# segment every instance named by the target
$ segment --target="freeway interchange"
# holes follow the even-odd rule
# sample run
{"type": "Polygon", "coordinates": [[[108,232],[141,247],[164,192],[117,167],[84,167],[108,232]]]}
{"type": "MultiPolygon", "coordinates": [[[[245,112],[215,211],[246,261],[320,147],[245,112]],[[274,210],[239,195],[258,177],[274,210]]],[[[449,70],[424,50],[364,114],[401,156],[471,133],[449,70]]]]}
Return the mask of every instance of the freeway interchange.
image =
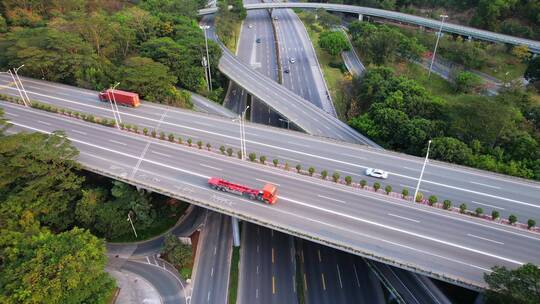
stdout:
{"type": "MultiPolygon", "coordinates": [[[[408,203],[385,195],[362,191],[321,179],[305,177],[289,172],[187,147],[84,122],[7,103],[2,103],[6,116],[15,126],[15,130],[49,132],[59,129],[65,130],[81,154],[78,160],[87,168],[224,213],[294,235],[431,276],[469,286],[486,287],[481,275],[495,265],[503,265],[514,268],[526,262],[539,263],[540,235],[477,219],[457,215],[425,206],[408,203]],[[280,198],[276,206],[268,206],[245,199],[213,191],[205,185],[210,176],[219,176],[256,188],[268,181],[278,185],[280,198]]],[[[139,109],[122,109],[123,119],[129,121],[131,117],[141,117],[143,111],[150,117],[140,120],[149,127],[177,134],[191,134],[194,140],[203,139],[216,147],[221,143],[238,144],[234,135],[237,125],[229,120],[146,103],[139,109]],[[190,123],[181,128],[178,119],[182,113],[187,116],[190,123]],[[202,124],[214,126],[221,131],[209,129],[202,124]],[[218,133],[230,129],[231,135],[218,133]],[[204,137],[213,133],[214,140],[204,137]],[[203,120],[197,125],[197,118],[203,120]]],[[[382,158],[382,162],[397,161],[402,165],[405,161],[420,163],[417,158],[327,140],[300,134],[252,125],[248,125],[246,132],[251,132],[261,139],[248,141],[248,151],[258,144],[263,149],[271,149],[275,141],[284,142],[291,141],[283,147],[276,143],[278,151],[291,161],[291,153],[299,153],[302,160],[312,159],[327,164],[338,155],[316,156],[317,151],[335,152],[338,148],[351,150],[354,156],[366,153],[368,159],[382,158]],[[296,147],[293,142],[307,139],[313,148],[296,147]]],[[[72,108],[77,105],[84,112],[95,112],[99,116],[110,116],[104,104],[82,100],[90,91],[55,85],[55,98],[35,94],[36,86],[50,91],[52,84],[26,79],[28,92],[32,99],[58,103],[60,98],[72,108]]],[[[507,179],[487,173],[472,171],[465,174],[511,185],[509,192],[523,186],[532,197],[538,189],[537,185],[507,179]]],[[[446,176],[458,169],[437,163],[437,170],[449,170],[431,177],[446,176]]],[[[532,202],[519,206],[537,209],[532,202]]],[[[459,181],[466,180],[460,171],[459,181]]],[[[508,200],[502,206],[513,206],[508,200]]]]}

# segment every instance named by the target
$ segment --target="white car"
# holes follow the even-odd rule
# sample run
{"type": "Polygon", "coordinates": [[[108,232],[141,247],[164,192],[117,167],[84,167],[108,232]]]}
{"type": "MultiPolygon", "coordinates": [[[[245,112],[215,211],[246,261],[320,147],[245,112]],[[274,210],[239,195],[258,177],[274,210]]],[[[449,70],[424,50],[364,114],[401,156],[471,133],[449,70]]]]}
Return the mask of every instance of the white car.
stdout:
{"type": "Polygon", "coordinates": [[[296,61],[297,60],[293,57],[292,57],[289,59],[290,63],[294,64],[296,61]]]}
{"type": "Polygon", "coordinates": [[[366,175],[377,178],[386,179],[388,178],[388,174],[387,172],[380,169],[368,168],[367,168],[365,172],[366,175]]]}
{"type": "Polygon", "coordinates": [[[249,29],[253,28],[253,24],[249,24],[248,28],[251,28],[249,29]]]}

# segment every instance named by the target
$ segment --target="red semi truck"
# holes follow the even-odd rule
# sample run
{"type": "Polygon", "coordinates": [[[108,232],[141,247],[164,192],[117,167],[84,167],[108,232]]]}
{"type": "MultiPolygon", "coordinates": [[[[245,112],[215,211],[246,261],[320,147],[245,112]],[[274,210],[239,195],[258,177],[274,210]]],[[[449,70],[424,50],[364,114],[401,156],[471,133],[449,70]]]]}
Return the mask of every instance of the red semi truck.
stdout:
{"type": "Polygon", "coordinates": [[[108,89],[99,93],[99,97],[100,101],[116,101],[117,104],[134,107],[138,107],[140,105],[139,96],[137,93],[128,92],[126,91],[108,89]]]}
{"type": "Polygon", "coordinates": [[[276,194],[277,190],[275,186],[271,184],[265,184],[262,190],[254,189],[245,186],[232,183],[216,177],[211,177],[208,181],[209,186],[214,189],[231,193],[236,194],[241,196],[245,196],[253,200],[259,200],[271,205],[277,201],[277,196],[276,194]]]}

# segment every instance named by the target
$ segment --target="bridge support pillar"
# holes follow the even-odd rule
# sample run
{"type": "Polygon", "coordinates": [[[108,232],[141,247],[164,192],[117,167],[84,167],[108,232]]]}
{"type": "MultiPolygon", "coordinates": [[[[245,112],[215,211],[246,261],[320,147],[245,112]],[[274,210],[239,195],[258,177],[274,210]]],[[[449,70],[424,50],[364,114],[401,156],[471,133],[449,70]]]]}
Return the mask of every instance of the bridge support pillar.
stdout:
{"type": "Polygon", "coordinates": [[[231,220],[232,229],[233,237],[233,246],[238,247],[240,246],[240,233],[238,220],[236,217],[232,217],[231,220]]]}
{"type": "Polygon", "coordinates": [[[358,19],[359,21],[363,21],[363,14],[358,14],[358,19]]]}

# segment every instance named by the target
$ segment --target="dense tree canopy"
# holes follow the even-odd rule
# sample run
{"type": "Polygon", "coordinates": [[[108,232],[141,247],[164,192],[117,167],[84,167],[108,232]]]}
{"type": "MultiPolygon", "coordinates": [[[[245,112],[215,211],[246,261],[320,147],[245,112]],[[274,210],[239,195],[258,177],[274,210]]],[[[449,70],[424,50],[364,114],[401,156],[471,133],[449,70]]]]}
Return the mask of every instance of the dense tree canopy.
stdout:
{"type": "Polygon", "coordinates": [[[320,47],[327,51],[327,52],[333,56],[339,55],[341,52],[349,50],[350,48],[348,41],[344,33],[340,31],[325,31],[320,34],[319,41],[320,47]]]}
{"type": "Polygon", "coordinates": [[[525,304],[536,304],[540,303],[540,269],[536,265],[528,263],[514,270],[510,270],[505,267],[495,266],[490,274],[484,274],[484,278],[489,287],[487,291],[487,303],[500,304],[506,303],[525,304]]]}
{"type": "MultiPolygon", "coordinates": [[[[175,86],[207,95],[204,70],[200,63],[205,51],[204,36],[195,19],[197,10],[202,5],[202,1],[144,0],[135,5],[120,0],[34,1],[19,1],[7,0],[0,3],[0,33],[8,30],[7,34],[0,36],[0,67],[6,68],[26,64],[20,73],[25,75],[99,90],[110,87],[112,83],[120,82],[120,89],[133,90],[146,100],[186,107],[192,107],[188,94],[175,86]],[[152,83],[157,79],[159,83],[152,83]]],[[[208,43],[213,75],[213,86],[221,93],[220,87],[224,81],[216,68],[221,54],[219,47],[212,41],[208,43]]]]}
{"type": "Polygon", "coordinates": [[[0,247],[2,258],[2,266],[0,270],[0,302],[7,303],[105,303],[115,288],[114,280],[103,271],[106,264],[105,247],[103,242],[88,232],[74,227],[74,229],[57,234],[45,230],[30,234],[12,231],[3,231],[4,235],[0,239],[0,247]]]}

